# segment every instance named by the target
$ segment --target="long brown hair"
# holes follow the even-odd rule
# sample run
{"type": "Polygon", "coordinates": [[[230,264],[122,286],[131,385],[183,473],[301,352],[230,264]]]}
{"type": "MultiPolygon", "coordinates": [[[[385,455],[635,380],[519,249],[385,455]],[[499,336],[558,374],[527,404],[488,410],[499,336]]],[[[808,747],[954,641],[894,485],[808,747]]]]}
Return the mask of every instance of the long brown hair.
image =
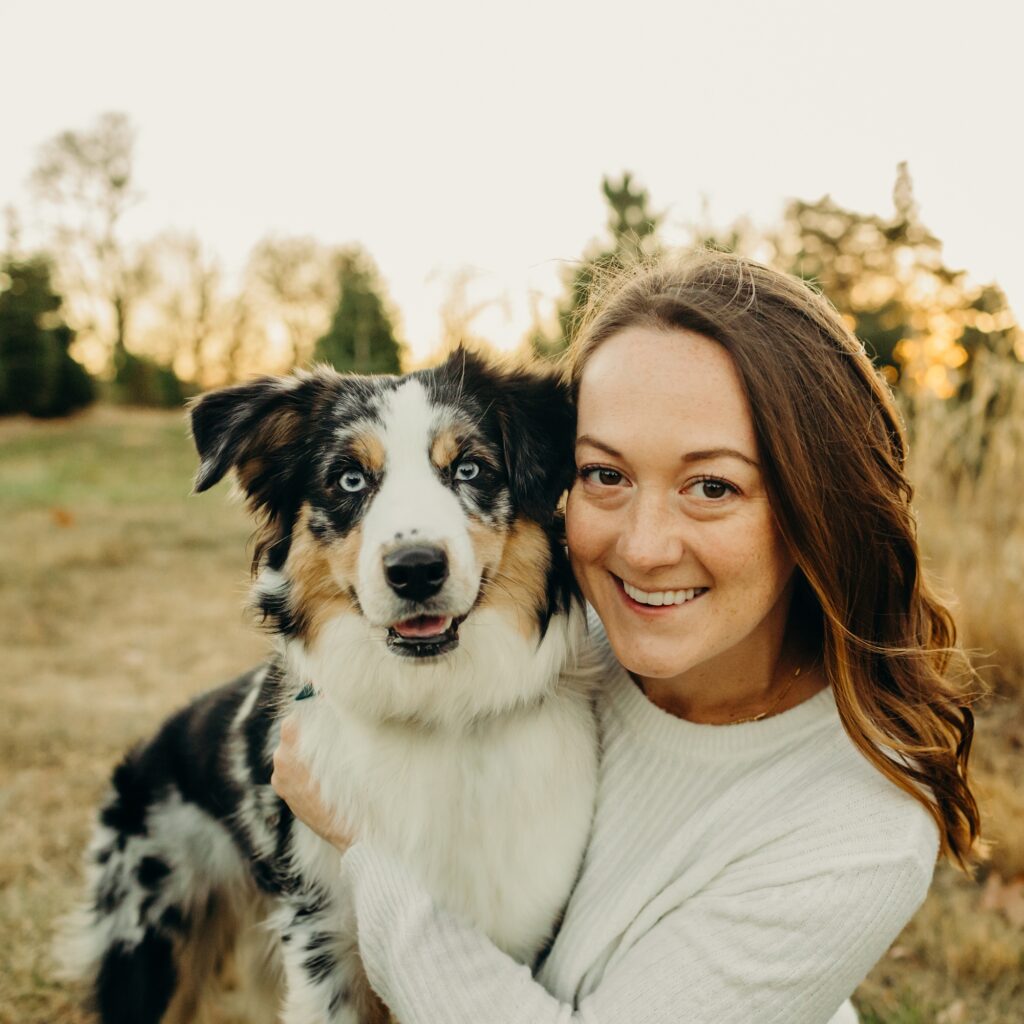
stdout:
{"type": "Polygon", "coordinates": [[[888,778],[926,806],[939,826],[943,853],[965,868],[980,834],[979,812],[966,775],[974,724],[961,681],[969,670],[958,648],[952,616],[923,580],[911,501],[913,491],[904,471],[907,443],[890,391],[834,308],[802,282],[750,260],[712,251],[664,258],[624,270],[596,288],[569,353],[569,374],[576,390],[590,354],[613,334],[632,326],[690,330],[717,341],[729,352],[740,374],[749,401],[773,512],[798,566],[793,608],[818,635],[824,666],[845,729],[857,746],[888,778]]]}

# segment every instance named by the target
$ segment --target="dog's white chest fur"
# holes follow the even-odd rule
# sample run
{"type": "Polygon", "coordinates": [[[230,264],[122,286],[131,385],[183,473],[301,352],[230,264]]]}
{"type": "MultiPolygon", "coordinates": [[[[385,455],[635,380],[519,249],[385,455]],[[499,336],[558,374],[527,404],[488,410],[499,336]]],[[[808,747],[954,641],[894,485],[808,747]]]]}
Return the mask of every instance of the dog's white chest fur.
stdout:
{"type": "MultiPolygon", "coordinates": [[[[530,963],[549,936],[573,883],[589,833],[596,781],[597,748],[592,707],[579,679],[555,676],[559,681],[535,701],[460,727],[426,726],[415,721],[376,721],[338,706],[329,693],[299,704],[302,751],[327,803],[354,835],[373,841],[408,865],[440,904],[475,924],[511,955],[530,963]]],[[[305,828],[295,849],[303,872],[331,887],[338,877],[338,855],[305,828]]],[[[506,663],[505,670],[527,669],[506,663]]]]}

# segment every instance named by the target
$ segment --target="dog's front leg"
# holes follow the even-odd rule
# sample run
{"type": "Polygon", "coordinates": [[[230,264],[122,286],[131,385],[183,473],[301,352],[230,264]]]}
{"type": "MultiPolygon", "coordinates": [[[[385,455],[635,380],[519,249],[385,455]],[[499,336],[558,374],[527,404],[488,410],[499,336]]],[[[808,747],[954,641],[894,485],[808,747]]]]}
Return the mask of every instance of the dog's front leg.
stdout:
{"type": "Polygon", "coordinates": [[[358,956],[354,917],[346,901],[320,889],[308,889],[286,897],[286,912],[280,916],[286,976],[286,996],[282,1016],[283,1024],[387,1024],[388,1012],[370,986],[358,956]]]}

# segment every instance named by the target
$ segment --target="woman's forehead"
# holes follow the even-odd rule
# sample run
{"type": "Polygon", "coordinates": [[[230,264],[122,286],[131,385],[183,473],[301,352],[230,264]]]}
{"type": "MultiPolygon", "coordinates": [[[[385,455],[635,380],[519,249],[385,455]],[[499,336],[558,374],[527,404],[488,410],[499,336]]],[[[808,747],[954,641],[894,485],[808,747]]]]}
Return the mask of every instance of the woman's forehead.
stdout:
{"type": "Polygon", "coordinates": [[[742,381],[731,357],[719,343],[692,332],[634,327],[607,338],[589,357],[580,378],[578,396],[578,434],[599,440],[611,447],[658,444],[683,451],[731,448],[756,461],[758,453],[755,430],[742,381]]]}

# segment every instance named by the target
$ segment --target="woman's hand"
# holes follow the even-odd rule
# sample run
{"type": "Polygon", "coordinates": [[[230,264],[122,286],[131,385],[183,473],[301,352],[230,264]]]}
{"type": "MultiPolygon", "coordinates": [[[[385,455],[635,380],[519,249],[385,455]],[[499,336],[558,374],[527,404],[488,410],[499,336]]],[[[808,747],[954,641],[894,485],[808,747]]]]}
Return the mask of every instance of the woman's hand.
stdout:
{"type": "Polygon", "coordinates": [[[295,816],[312,830],[341,852],[347,850],[354,840],[348,832],[339,827],[330,811],[322,800],[319,785],[309,772],[299,753],[299,740],[300,724],[297,716],[292,714],[282,722],[279,744],[275,751],[273,759],[274,770],[270,781],[274,790],[288,805],[295,816]]]}

